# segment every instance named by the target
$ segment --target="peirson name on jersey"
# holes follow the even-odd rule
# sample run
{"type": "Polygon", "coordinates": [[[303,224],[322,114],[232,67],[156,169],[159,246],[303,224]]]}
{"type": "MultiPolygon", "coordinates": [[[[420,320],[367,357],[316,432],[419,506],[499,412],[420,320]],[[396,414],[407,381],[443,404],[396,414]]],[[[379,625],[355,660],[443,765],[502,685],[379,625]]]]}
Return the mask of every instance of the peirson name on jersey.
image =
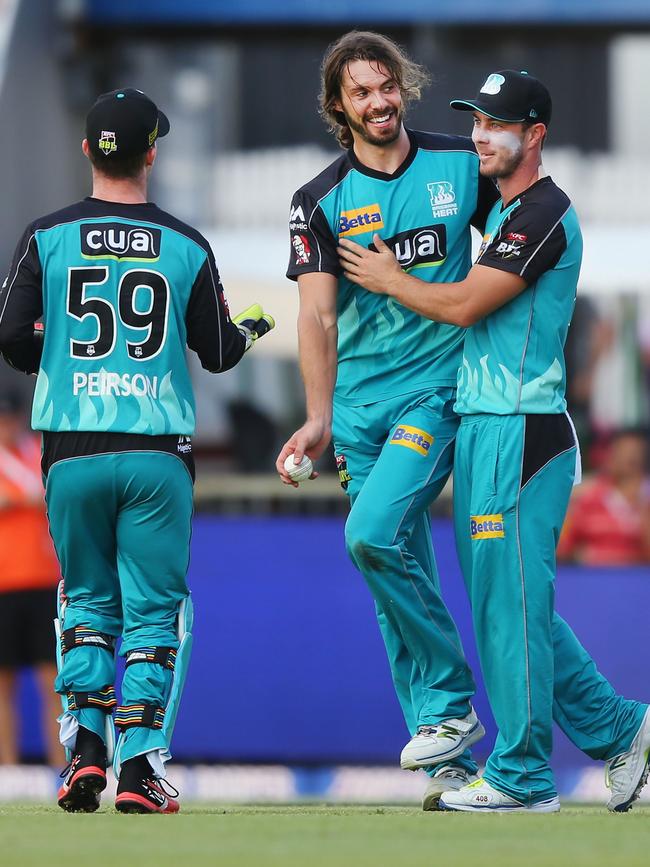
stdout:
{"type": "Polygon", "coordinates": [[[128,396],[158,398],[158,376],[150,377],[140,373],[133,375],[126,373],[122,374],[102,370],[98,372],[91,372],[87,373],[79,371],[73,372],[73,395],[77,396],[83,392],[92,397],[115,396],[115,397],[128,396]]]}
{"type": "Polygon", "coordinates": [[[373,232],[377,231],[384,226],[383,220],[379,204],[375,203],[357,209],[341,212],[339,220],[339,237],[347,237],[366,232],[373,232]]]}
{"type": "Polygon", "coordinates": [[[141,261],[157,261],[160,255],[161,237],[161,230],[153,227],[143,227],[120,223],[83,223],[80,227],[81,253],[82,257],[88,259],[111,258],[120,260],[141,261]]]}
{"type": "MultiPolygon", "coordinates": [[[[441,264],[446,258],[446,228],[444,224],[437,224],[414,229],[400,233],[384,240],[387,245],[391,248],[399,263],[403,269],[441,264]]],[[[370,244],[369,249],[376,250],[374,244],[370,244]]]]}

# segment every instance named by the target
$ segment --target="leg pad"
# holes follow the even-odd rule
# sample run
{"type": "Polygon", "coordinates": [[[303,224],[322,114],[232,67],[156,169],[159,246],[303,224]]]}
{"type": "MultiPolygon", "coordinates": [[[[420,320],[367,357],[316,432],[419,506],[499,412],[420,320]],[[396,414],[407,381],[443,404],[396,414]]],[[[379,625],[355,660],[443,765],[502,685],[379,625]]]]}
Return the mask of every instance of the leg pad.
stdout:
{"type": "Polygon", "coordinates": [[[88,707],[93,707],[98,708],[110,715],[114,708],[118,706],[115,691],[112,686],[107,686],[101,690],[90,692],[74,692],[67,693],[67,706],[66,710],[70,711],[88,707]]]}
{"type": "Polygon", "coordinates": [[[154,729],[162,729],[165,713],[165,709],[154,705],[146,704],[133,704],[118,707],[115,716],[115,726],[123,730],[128,728],[137,726],[148,727],[154,729]]]}
{"type": "Polygon", "coordinates": [[[176,649],[168,647],[159,647],[151,646],[149,647],[137,648],[126,653],[126,666],[138,663],[143,663],[158,664],[168,669],[173,672],[175,668],[176,658],[177,653],[176,649]]]}

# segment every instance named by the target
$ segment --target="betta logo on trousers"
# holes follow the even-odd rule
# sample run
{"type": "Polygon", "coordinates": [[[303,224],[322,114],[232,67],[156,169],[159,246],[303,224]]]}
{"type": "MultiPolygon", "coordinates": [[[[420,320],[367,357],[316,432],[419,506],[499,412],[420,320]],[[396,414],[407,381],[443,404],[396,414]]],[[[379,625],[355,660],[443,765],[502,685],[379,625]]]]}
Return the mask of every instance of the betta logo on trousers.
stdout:
{"type": "Polygon", "coordinates": [[[397,445],[406,447],[415,451],[423,456],[427,455],[435,438],[423,430],[417,428],[405,425],[398,425],[390,440],[390,445],[397,445]]]}

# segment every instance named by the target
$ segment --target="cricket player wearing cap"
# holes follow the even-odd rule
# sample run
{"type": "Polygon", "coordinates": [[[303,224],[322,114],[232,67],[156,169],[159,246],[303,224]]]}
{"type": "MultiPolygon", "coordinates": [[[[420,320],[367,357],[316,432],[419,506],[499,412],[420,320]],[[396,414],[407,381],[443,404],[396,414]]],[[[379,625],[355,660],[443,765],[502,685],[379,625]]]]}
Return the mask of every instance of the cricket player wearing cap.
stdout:
{"type": "Polygon", "coordinates": [[[376,254],[343,238],[339,250],[349,279],[433,319],[467,327],[455,409],[461,416],[454,463],[454,508],[457,548],[470,599],[484,678],[499,733],[482,778],[462,788],[441,794],[440,805],[443,809],[485,812],[556,812],[560,806],[549,762],[553,716],[570,739],[592,758],[604,760],[611,793],[609,810],[627,811],[647,780],[650,743],[650,717],[647,705],[618,696],[554,608],[555,549],[573,484],[579,480],[579,452],[573,426],[566,412],[563,347],[572,314],[582,254],[582,241],[577,217],[569,199],[543,171],[541,153],[551,116],[551,99],[545,85],[525,72],[503,70],[490,74],[476,98],[451,102],[453,108],[473,112],[473,139],[480,157],[482,175],[497,179],[502,199],[492,210],[476,263],[463,281],[424,287],[420,280],[403,272],[389,248],[375,236],[376,254]]]}
{"type": "Polygon", "coordinates": [[[24,372],[38,374],[32,410],[32,427],[43,432],[43,469],[50,528],[63,574],[58,603],[58,674],[55,688],[62,696],[61,738],[70,762],[57,798],[64,811],[96,811],[111,757],[119,780],[115,807],[122,812],[176,812],[180,805],[161,783],[192,645],[192,603],[186,583],[191,525],[194,470],[191,442],[195,418],[194,398],[186,358],[186,345],[197,352],[203,366],[213,373],[229,370],[274,322],[256,304],[231,321],[211,247],[200,234],[147,200],[147,179],[154,164],[158,139],[170,132],[169,120],[143,92],[126,87],[100,96],[88,113],[82,150],[92,164],[93,196],[31,223],[19,243],[0,295],[0,349],[8,362],[24,372]],[[114,650],[118,636],[126,662],[120,707],[116,707],[114,650]],[[113,711],[120,736],[114,747],[113,711]],[[42,317],[44,331],[33,326],[42,317]]]}

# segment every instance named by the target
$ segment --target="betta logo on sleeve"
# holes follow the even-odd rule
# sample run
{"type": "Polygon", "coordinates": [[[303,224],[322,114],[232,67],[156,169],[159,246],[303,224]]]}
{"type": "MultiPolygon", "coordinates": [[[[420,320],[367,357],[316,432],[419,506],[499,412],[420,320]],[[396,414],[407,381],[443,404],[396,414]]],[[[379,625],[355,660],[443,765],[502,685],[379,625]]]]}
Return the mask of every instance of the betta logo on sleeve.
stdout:
{"type": "Polygon", "coordinates": [[[403,446],[415,451],[422,456],[427,456],[435,438],[423,430],[417,428],[405,425],[398,425],[390,440],[390,445],[396,445],[403,446]]]}
{"type": "Polygon", "coordinates": [[[502,512],[496,514],[476,515],[470,516],[470,535],[472,540],[484,539],[505,538],[505,532],[502,512]]]}

